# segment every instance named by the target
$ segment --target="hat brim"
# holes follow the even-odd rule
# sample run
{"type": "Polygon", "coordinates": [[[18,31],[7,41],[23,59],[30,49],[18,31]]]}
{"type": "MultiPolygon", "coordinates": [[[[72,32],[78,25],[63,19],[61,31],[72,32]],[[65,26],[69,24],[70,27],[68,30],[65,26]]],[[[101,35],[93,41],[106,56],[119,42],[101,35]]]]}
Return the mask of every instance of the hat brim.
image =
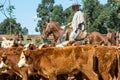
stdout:
{"type": "Polygon", "coordinates": [[[75,3],[71,6],[82,6],[80,4],[76,3],[75,3]]]}

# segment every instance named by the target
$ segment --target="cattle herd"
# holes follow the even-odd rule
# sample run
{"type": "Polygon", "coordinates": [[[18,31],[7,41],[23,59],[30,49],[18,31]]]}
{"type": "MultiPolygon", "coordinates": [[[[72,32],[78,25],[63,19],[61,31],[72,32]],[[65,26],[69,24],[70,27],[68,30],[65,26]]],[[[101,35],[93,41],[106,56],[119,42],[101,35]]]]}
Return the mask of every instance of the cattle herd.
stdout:
{"type": "Polygon", "coordinates": [[[84,45],[73,45],[75,46],[68,45],[64,46],[62,43],[62,46],[58,46],[58,47],[52,44],[31,44],[31,43],[24,45],[11,46],[10,44],[7,44],[7,48],[5,42],[0,49],[0,80],[120,80],[120,50],[118,47],[114,46],[105,46],[88,44],[84,45]]]}

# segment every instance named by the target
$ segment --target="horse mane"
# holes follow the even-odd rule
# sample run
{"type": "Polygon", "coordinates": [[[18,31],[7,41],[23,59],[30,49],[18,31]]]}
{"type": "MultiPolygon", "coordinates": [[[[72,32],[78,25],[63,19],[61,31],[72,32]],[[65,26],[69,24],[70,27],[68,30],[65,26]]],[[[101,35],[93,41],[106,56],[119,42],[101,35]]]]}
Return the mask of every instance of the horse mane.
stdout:
{"type": "Polygon", "coordinates": [[[58,30],[62,29],[60,24],[51,20],[48,24],[49,26],[54,27],[53,30],[60,31],[58,30]]]}

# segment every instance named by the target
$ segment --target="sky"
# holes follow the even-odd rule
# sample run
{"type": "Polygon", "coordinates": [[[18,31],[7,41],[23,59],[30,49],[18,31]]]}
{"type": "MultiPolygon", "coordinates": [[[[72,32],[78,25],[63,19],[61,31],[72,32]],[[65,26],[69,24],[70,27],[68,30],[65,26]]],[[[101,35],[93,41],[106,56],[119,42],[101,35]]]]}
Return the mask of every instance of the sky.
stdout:
{"type": "MultiPolygon", "coordinates": [[[[38,4],[42,3],[41,2],[41,0],[10,0],[11,4],[12,6],[13,4],[15,8],[14,13],[15,17],[17,21],[17,23],[20,23],[22,27],[26,27],[27,28],[29,32],[28,34],[33,35],[37,35],[41,34],[39,32],[35,32],[35,28],[37,25],[38,18],[35,16],[37,15],[36,10],[38,8],[38,4]]],[[[82,3],[81,0],[55,0],[55,6],[57,3],[57,5],[61,4],[63,7],[63,9],[65,9],[72,5],[73,3],[77,1],[80,5],[82,3]]],[[[9,1],[9,0],[6,0],[6,2],[5,5],[4,3],[5,1],[5,0],[0,0],[0,3],[4,4],[4,5],[4,7],[8,7],[9,1]]],[[[5,15],[3,15],[0,11],[0,22],[1,22],[6,18],[5,15]]],[[[100,1],[100,3],[104,4],[108,1],[106,0],[98,0],[100,1]]]]}

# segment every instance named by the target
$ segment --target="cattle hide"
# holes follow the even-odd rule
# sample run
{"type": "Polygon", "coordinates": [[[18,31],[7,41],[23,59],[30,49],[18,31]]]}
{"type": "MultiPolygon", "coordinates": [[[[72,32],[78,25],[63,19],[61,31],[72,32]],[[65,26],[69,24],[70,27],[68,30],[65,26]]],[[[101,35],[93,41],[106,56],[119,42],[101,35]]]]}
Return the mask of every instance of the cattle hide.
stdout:
{"type": "Polygon", "coordinates": [[[40,49],[32,50],[32,51],[30,50],[24,51],[24,53],[26,57],[26,61],[27,65],[29,65],[33,67],[33,69],[37,70],[39,74],[45,77],[49,78],[49,80],[56,80],[56,76],[62,74],[74,74],[80,72],[80,71],[86,75],[87,75],[87,77],[91,80],[98,80],[97,76],[93,71],[93,62],[94,48],[91,46],[67,46],[69,47],[59,48],[47,48],[39,50],[40,49]]]}

